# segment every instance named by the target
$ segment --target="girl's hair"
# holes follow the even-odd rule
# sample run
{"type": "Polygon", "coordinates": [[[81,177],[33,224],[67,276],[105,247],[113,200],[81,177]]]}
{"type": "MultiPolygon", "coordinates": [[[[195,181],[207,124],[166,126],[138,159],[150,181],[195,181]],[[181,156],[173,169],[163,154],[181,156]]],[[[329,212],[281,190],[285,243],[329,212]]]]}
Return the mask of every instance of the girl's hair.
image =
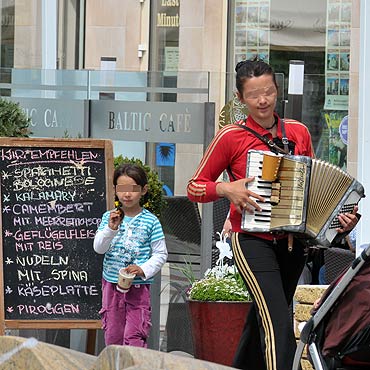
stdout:
{"type": "Polygon", "coordinates": [[[238,91],[240,95],[243,95],[243,85],[246,80],[253,77],[258,77],[264,75],[269,75],[272,77],[274,85],[278,90],[278,86],[276,81],[275,74],[271,66],[265,62],[255,57],[254,59],[238,62],[235,68],[236,74],[236,86],[238,91]]]}
{"type": "Polygon", "coordinates": [[[128,163],[124,163],[115,169],[113,177],[113,184],[117,186],[117,181],[119,177],[123,175],[131,178],[135,181],[137,185],[144,187],[148,182],[147,176],[145,170],[141,167],[135,164],[128,163]]]}
{"type": "MultiPolygon", "coordinates": [[[[131,178],[135,181],[137,185],[139,185],[143,188],[144,186],[148,184],[148,179],[146,173],[144,169],[138,165],[129,163],[124,163],[115,169],[113,177],[113,184],[117,186],[117,181],[120,176],[127,176],[131,178]]],[[[143,199],[143,203],[145,203],[148,199],[148,192],[144,195],[143,199]]],[[[117,196],[116,195],[116,200],[118,200],[117,196]]]]}

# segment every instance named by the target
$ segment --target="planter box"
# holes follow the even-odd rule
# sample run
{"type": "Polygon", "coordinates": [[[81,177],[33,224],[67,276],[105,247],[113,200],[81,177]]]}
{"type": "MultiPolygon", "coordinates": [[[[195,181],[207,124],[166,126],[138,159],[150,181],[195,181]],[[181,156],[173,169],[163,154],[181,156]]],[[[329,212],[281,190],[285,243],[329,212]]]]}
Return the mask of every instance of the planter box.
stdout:
{"type": "Polygon", "coordinates": [[[209,302],[190,300],[188,301],[190,313],[195,358],[231,366],[247,315],[251,306],[252,302],[209,302]]]}

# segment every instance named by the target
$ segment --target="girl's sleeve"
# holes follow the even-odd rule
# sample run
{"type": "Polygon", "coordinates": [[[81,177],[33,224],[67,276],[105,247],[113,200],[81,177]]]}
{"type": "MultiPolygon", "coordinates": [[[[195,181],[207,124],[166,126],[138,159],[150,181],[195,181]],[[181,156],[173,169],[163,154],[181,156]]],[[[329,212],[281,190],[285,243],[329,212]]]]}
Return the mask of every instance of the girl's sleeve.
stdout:
{"type": "Polygon", "coordinates": [[[119,230],[114,230],[110,229],[108,225],[109,217],[110,212],[106,212],[103,216],[100,224],[94,238],[93,249],[99,254],[103,254],[107,252],[110,246],[113,239],[117,234],[119,230]]]}
{"type": "Polygon", "coordinates": [[[145,276],[143,279],[144,281],[152,277],[159,272],[162,267],[167,260],[168,254],[166,246],[165,238],[158,240],[151,243],[152,254],[149,260],[144,263],[140,266],[143,271],[145,276]]]}

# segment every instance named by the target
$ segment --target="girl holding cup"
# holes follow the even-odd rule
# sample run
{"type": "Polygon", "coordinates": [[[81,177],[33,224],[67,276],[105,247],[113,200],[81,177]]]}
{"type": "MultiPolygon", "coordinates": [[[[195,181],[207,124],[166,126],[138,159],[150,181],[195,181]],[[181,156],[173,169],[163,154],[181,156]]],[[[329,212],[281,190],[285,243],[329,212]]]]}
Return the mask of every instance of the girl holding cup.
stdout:
{"type": "Polygon", "coordinates": [[[102,307],[100,311],[106,344],[130,345],[140,347],[147,347],[147,340],[151,324],[150,288],[154,276],[161,268],[166,261],[168,255],[162,228],[158,218],[139,204],[142,197],[147,197],[148,183],[145,171],[139,166],[132,164],[123,164],[115,170],[113,178],[115,189],[117,208],[113,210],[105,212],[94,239],[94,250],[100,254],[105,254],[103,264],[102,293],[102,307]],[[135,275],[130,288],[122,290],[117,284],[119,275],[122,267],[126,273],[135,275]]]}

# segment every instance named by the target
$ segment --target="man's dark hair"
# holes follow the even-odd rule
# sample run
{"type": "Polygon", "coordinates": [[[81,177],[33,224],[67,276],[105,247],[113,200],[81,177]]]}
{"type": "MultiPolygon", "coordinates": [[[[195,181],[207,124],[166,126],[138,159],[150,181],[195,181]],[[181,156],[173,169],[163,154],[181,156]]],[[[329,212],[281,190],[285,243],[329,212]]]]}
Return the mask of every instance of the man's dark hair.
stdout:
{"type": "Polygon", "coordinates": [[[256,57],[250,60],[246,60],[238,62],[235,68],[236,74],[236,86],[238,91],[240,95],[243,95],[243,85],[246,80],[253,77],[258,77],[264,75],[271,75],[275,86],[278,90],[278,86],[276,81],[275,74],[271,66],[262,60],[261,60],[256,57]]]}

